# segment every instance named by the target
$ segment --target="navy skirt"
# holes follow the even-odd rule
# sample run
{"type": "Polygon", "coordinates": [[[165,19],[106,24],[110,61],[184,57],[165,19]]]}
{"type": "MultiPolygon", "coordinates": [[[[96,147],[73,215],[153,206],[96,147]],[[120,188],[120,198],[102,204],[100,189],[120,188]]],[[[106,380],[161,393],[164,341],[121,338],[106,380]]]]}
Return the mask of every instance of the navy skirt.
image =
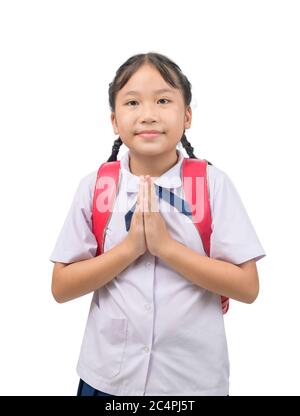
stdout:
{"type": "Polygon", "coordinates": [[[115,396],[98,390],[94,388],[85,382],[80,378],[80,379],[77,392],[77,396],[115,396]]]}

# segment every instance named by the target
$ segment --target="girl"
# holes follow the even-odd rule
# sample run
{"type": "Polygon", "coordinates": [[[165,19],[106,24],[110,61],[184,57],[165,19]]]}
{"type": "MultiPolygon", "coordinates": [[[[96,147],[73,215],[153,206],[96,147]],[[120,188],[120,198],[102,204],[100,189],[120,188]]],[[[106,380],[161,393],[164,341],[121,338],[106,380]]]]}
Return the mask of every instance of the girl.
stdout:
{"type": "Polygon", "coordinates": [[[210,164],[206,167],[212,223],[210,258],[206,256],[200,237],[192,221],[179,210],[170,210],[170,204],[155,195],[155,187],[159,186],[174,193],[178,198],[182,197],[181,166],[185,155],[177,147],[180,141],[190,158],[197,159],[184,131],[191,126],[191,84],[178,66],[166,56],[156,53],[148,53],[131,56],[118,70],[109,88],[109,101],[111,109],[111,120],[114,132],[120,136],[115,140],[109,162],[116,161],[120,146],[124,143],[128,149],[120,160],[121,175],[115,203],[105,233],[104,249],[102,255],[97,255],[97,242],[92,230],[92,206],[97,170],[90,173],[81,180],[50,260],[55,263],[52,278],[52,293],[57,302],[61,303],[94,292],[89,312],[77,367],[79,378],[78,395],[229,395],[229,362],[222,310],[220,306],[220,295],[250,304],[258,296],[259,284],[256,264],[265,254],[235,187],[226,173],[210,164]],[[128,230],[128,210],[135,206],[128,230]]]}

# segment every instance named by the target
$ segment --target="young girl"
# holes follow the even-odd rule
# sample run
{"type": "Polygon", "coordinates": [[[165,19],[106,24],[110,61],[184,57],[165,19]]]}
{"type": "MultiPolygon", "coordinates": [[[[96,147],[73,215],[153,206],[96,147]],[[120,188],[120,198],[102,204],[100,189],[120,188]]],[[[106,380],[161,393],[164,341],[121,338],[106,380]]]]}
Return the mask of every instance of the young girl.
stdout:
{"type": "Polygon", "coordinates": [[[207,164],[207,179],[212,220],[212,232],[210,242],[210,258],[205,253],[200,236],[193,222],[179,210],[170,210],[170,205],[162,198],[157,198],[155,189],[159,186],[182,198],[181,166],[185,156],[177,146],[181,142],[189,157],[197,159],[184,131],[191,127],[191,84],[178,66],[167,57],[156,52],[131,56],[118,70],[109,88],[109,99],[113,129],[120,136],[115,140],[109,161],[116,161],[120,146],[124,143],[128,149],[120,160],[121,172],[115,204],[106,228],[103,253],[97,256],[97,241],[92,230],[92,207],[97,169],[81,180],[69,212],[50,258],[54,265],[52,280],[52,293],[57,302],[62,303],[89,293],[93,294],[77,367],[79,378],[78,395],[229,395],[229,362],[220,295],[250,304],[258,296],[259,284],[256,264],[265,254],[235,187],[226,173],[211,164],[207,164]],[[128,230],[128,210],[135,206],[128,230]]]}

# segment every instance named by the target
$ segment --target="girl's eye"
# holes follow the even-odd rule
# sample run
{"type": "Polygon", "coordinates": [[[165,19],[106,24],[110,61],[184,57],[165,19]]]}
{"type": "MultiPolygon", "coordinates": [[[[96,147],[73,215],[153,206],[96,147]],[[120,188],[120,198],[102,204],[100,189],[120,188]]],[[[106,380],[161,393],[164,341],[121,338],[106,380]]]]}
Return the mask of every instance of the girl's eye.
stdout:
{"type": "Polygon", "coordinates": [[[169,101],[170,103],[170,100],[166,99],[162,98],[164,99],[160,99],[159,101],[164,100],[165,101],[169,101]]]}
{"type": "MultiPolygon", "coordinates": [[[[136,100],[132,100],[128,102],[125,104],[128,105],[131,103],[137,103],[137,101],[136,100]]],[[[170,103],[170,100],[166,99],[160,99],[159,101],[165,100],[163,101],[169,101],[170,103]]]]}
{"type": "Polygon", "coordinates": [[[125,105],[129,105],[127,104],[134,102],[136,103],[138,101],[132,100],[130,101],[125,105]]]}

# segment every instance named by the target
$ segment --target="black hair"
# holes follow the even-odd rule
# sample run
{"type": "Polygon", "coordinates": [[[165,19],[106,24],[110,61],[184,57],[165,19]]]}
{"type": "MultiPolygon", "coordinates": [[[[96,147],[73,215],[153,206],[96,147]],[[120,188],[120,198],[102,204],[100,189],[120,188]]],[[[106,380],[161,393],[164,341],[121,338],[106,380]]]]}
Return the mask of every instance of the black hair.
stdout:
{"type": "MultiPolygon", "coordinates": [[[[144,64],[150,64],[157,69],[165,81],[175,88],[181,89],[186,107],[190,104],[192,96],[191,89],[191,84],[178,65],[166,56],[155,52],[150,52],[143,54],[137,54],[132,56],[119,67],[113,80],[109,85],[109,103],[111,111],[115,112],[115,101],[117,92],[124,86],[135,72],[144,64]]],[[[188,154],[189,158],[197,159],[193,152],[194,150],[190,142],[186,139],[185,129],[181,138],[181,143],[188,154]]],[[[117,160],[117,156],[120,148],[123,143],[121,138],[119,137],[114,142],[111,155],[107,161],[108,162],[117,160]]],[[[210,165],[212,164],[207,161],[210,165]]]]}

